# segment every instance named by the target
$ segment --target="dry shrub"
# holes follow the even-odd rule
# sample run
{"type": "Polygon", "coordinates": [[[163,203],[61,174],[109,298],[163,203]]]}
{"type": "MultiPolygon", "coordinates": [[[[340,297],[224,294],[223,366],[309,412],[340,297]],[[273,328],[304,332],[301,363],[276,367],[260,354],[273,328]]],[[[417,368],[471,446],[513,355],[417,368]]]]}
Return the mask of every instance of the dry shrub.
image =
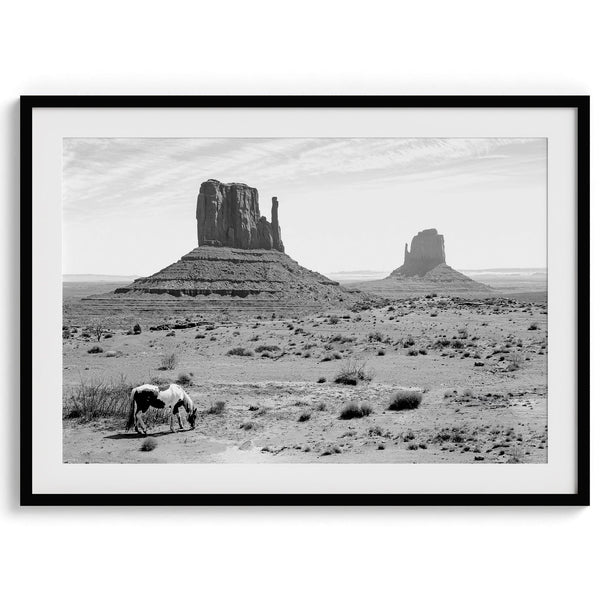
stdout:
{"type": "Polygon", "coordinates": [[[207,412],[210,414],[221,414],[223,413],[225,409],[226,403],[224,400],[218,400],[214,402],[213,402],[209,408],[207,412]]]}
{"type": "Polygon", "coordinates": [[[390,404],[388,409],[398,411],[415,409],[419,407],[422,401],[422,392],[418,390],[398,390],[392,394],[390,404]]]}
{"type": "Polygon", "coordinates": [[[143,442],[140,448],[140,451],[148,452],[154,450],[157,446],[158,445],[157,441],[153,438],[146,438],[143,442]]]}
{"type": "Polygon", "coordinates": [[[367,368],[365,362],[359,362],[354,359],[349,359],[344,365],[339,373],[334,377],[334,383],[349,385],[356,385],[360,382],[370,382],[374,376],[373,371],[367,368]]]}
{"type": "Polygon", "coordinates": [[[340,415],[340,419],[347,420],[357,418],[361,418],[369,415],[372,413],[372,409],[368,403],[363,403],[359,404],[355,402],[350,402],[343,407],[340,415]]]}
{"type": "Polygon", "coordinates": [[[161,362],[161,366],[160,364],[159,370],[172,370],[175,368],[177,361],[177,357],[175,353],[171,353],[162,357],[161,362]]]}
{"type": "Polygon", "coordinates": [[[176,380],[176,383],[180,385],[189,385],[192,383],[192,379],[191,374],[186,373],[182,372],[178,376],[176,380]]]}
{"type": "Polygon", "coordinates": [[[87,352],[90,354],[100,353],[104,352],[103,348],[102,347],[98,345],[95,345],[90,348],[89,348],[87,352]]]}
{"type": "Polygon", "coordinates": [[[227,352],[228,357],[229,356],[241,356],[248,357],[253,355],[253,351],[242,347],[236,347],[231,349],[227,352]]]}
{"type": "Polygon", "coordinates": [[[258,353],[267,352],[280,352],[281,348],[276,345],[272,345],[264,344],[256,347],[255,351],[258,353]]]}

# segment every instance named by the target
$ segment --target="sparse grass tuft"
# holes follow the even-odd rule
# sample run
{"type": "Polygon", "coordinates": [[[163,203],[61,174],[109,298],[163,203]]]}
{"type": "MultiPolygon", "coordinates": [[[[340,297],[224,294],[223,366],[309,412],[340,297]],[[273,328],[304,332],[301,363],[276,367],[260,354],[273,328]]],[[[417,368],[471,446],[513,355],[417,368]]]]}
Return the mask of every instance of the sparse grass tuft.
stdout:
{"type": "Polygon", "coordinates": [[[392,394],[390,404],[388,409],[397,411],[404,410],[410,410],[418,408],[422,401],[422,392],[418,390],[398,390],[392,394]]]}

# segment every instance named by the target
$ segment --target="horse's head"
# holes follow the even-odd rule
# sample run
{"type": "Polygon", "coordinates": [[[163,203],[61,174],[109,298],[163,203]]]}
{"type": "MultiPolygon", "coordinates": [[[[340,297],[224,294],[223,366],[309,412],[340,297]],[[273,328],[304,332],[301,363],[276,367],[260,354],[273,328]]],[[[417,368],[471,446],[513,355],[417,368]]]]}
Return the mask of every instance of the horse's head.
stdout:
{"type": "Polygon", "coordinates": [[[195,424],[197,417],[198,408],[196,406],[188,416],[188,422],[189,422],[192,429],[196,428],[195,427],[195,424]]]}

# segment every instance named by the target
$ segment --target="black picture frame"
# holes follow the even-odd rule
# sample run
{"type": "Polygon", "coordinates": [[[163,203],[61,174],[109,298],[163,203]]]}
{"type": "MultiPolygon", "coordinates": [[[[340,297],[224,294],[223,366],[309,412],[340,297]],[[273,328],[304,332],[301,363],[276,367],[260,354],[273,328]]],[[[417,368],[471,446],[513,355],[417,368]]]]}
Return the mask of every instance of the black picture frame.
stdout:
{"type": "Polygon", "coordinates": [[[22,96],[20,102],[20,202],[21,206],[20,239],[21,268],[20,275],[21,308],[20,325],[21,342],[20,353],[21,374],[20,419],[20,502],[22,506],[125,505],[232,505],[309,505],[313,506],[350,505],[380,506],[387,505],[487,506],[494,505],[587,506],[590,502],[590,333],[590,234],[590,96],[281,96],[73,96],[22,96]],[[46,494],[33,492],[32,463],[31,381],[33,369],[32,346],[32,278],[33,274],[32,263],[32,149],[33,111],[38,108],[206,108],[210,107],[229,108],[386,108],[571,108],[576,110],[577,186],[577,400],[577,492],[570,494],[324,494],[46,494]]]}

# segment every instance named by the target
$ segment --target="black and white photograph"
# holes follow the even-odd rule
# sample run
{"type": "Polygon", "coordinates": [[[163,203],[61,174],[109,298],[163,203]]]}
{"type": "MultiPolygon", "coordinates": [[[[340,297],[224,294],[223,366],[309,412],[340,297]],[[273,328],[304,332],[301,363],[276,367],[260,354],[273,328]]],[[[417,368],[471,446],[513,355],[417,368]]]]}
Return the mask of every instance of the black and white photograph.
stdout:
{"type": "Polygon", "coordinates": [[[62,382],[63,462],[73,463],[463,463],[477,470],[481,464],[548,463],[547,139],[543,137],[160,138],[70,137],[63,139],[62,160],[62,382]]]}

